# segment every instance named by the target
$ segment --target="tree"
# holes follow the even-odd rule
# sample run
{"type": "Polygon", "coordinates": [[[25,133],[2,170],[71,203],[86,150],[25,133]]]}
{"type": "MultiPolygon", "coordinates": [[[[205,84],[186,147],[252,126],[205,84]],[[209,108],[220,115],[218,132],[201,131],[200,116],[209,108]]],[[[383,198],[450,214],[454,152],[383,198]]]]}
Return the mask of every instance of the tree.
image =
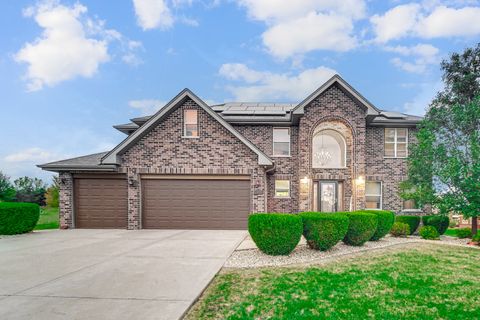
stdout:
{"type": "Polygon", "coordinates": [[[4,174],[0,171],[0,202],[3,201],[13,201],[15,198],[16,193],[11,182],[10,181],[10,177],[4,174]]]}
{"type": "Polygon", "coordinates": [[[480,42],[476,47],[467,49],[461,54],[455,53],[441,63],[443,73],[444,88],[431,103],[424,119],[419,127],[416,143],[410,146],[409,167],[409,173],[408,180],[401,185],[401,196],[406,199],[414,199],[421,205],[429,204],[437,208],[441,213],[456,212],[462,213],[467,218],[472,217],[472,233],[477,234],[477,218],[480,214],[480,42]]]}
{"type": "Polygon", "coordinates": [[[29,202],[36,203],[42,206],[46,205],[45,204],[45,197],[46,185],[41,179],[37,178],[31,178],[26,176],[16,179],[14,182],[14,186],[16,190],[16,200],[20,202],[29,202]]]}
{"type": "Polygon", "coordinates": [[[46,202],[47,206],[57,208],[59,205],[59,180],[58,176],[54,176],[56,177],[53,177],[51,186],[47,189],[45,194],[46,202]]]}

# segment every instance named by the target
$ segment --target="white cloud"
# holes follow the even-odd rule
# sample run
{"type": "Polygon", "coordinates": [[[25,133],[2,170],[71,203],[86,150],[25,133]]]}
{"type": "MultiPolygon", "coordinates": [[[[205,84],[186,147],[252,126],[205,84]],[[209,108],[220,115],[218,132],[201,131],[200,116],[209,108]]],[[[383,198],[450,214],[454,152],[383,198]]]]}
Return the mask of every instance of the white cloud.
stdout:
{"type": "Polygon", "coordinates": [[[298,56],[311,51],[318,50],[347,51],[357,46],[357,41],[354,31],[354,21],[365,17],[365,2],[356,0],[341,1],[331,0],[309,0],[287,1],[263,0],[238,0],[239,4],[247,9],[248,16],[252,19],[264,22],[267,26],[267,30],[262,35],[263,43],[270,54],[281,59],[298,56]]]}
{"type": "Polygon", "coordinates": [[[95,20],[86,17],[87,8],[79,3],[70,7],[62,5],[57,1],[45,1],[24,10],[24,16],[33,17],[37,24],[44,29],[40,37],[36,38],[33,42],[27,43],[15,54],[15,61],[28,64],[26,76],[28,91],[40,90],[45,86],[53,86],[61,82],[78,77],[91,77],[97,72],[100,65],[110,60],[111,56],[108,52],[108,44],[112,41],[127,41],[120,33],[112,29],[106,29],[104,21],[95,20]]]}
{"type": "Polygon", "coordinates": [[[424,115],[427,109],[431,102],[438,92],[443,89],[443,83],[440,81],[436,82],[421,83],[415,86],[420,88],[420,91],[416,94],[412,100],[404,104],[404,111],[409,114],[420,115],[424,115]]]}
{"type": "Polygon", "coordinates": [[[353,30],[353,21],[348,17],[331,14],[324,14],[312,12],[305,16],[297,19],[274,25],[265,32],[262,36],[263,42],[266,46],[271,54],[282,59],[316,50],[348,51],[356,46],[357,42],[356,38],[352,36],[353,30]]]}
{"type": "Polygon", "coordinates": [[[14,162],[37,161],[50,161],[55,159],[58,155],[37,147],[33,147],[31,148],[25,149],[8,155],[3,158],[7,162],[14,162]]]}
{"type": "Polygon", "coordinates": [[[392,39],[397,39],[407,35],[407,33],[414,29],[417,23],[417,16],[421,8],[419,4],[411,3],[412,4],[400,5],[389,10],[383,15],[374,15],[370,20],[373,26],[376,36],[376,40],[379,42],[386,42],[392,39]]]}
{"type": "Polygon", "coordinates": [[[239,82],[243,82],[244,84],[234,86],[230,85],[225,88],[234,95],[236,100],[243,101],[255,101],[276,100],[283,99],[291,101],[297,101],[303,99],[336,73],[333,69],[322,67],[312,69],[308,69],[296,75],[286,74],[282,74],[253,70],[242,64],[223,64],[219,70],[219,74],[226,79],[239,82]]]}
{"type": "Polygon", "coordinates": [[[405,57],[410,57],[414,59],[411,61],[406,61],[398,57],[396,57],[391,60],[394,65],[408,72],[415,73],[424,73],[427,69],[429,65],[437,64],[440,60],[439,49],[429,44],[417,44],[419,45],[409,47],[405,46],[386,46],[384,49],[391,52],[397,53],[405,57]]]}
{"type": "Polygon", "coordinates": [[[168,29],[172,27],[174,23],[174,18],[165,0],[133,0],[134,7],[137,18],[137,22],[140,27],[144,30],[146,30],[158,28],[164,30],[168,29]]]}
{"type": "Polygon", "coordinates": [[[426,39],[448,37],[463,37],[476,36],[480,34],[480,7],[472,7],[455,8],[442,5],[425,4],[409,3],[411,4],[399,5],[389,10],[382,15],[375,15],[370,19],[376,36],[375,41],[383,43],[409,36],[424,38],[426,39]]]}
{"type": "Polygon", "coordinates": [[[150,115],[154,113],[164,106],[165,106],[166,102],[164,101],[152,99],[143,99],[141,100],[132,100],[128,102],[129,106],[140,111],[142,115],[150,115]]]}

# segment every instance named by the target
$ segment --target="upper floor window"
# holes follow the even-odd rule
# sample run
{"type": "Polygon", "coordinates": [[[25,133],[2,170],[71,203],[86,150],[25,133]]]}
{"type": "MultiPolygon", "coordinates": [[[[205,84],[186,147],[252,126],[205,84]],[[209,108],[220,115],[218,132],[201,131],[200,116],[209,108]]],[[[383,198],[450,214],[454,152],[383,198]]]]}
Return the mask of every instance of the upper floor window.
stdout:
{"type": "Polygon", "coordinates": [[[384,154],[385,157],[403,158],[407,157],[408,131],[408,128],[385,128],[384,154]]]}
{"type": "Polygon", "coordinates": [[[315,168],[342,168],[346,166],[346,143],[344,138],[338,131],[327,129],[319,132],[313,137],[312,146],[312,166],[315,168]]]}
{"type": "Polygon", "coordinates": [[[382,209],[382,183],[380,182],[371,181],[367,181],[365,185],[365,195],[366,203],[365,207],[368,209],[382,209]]]}
{"type": "Polygon", "coordinates": [[[273,155],[276,156],[290,156],[290,128],[273,128],[273,155]]]}
{"type": "Polygon", "coordinates": [[[184,137],[198,137],[198,117],[197,110],[191,109],[185,109],[184,112],[184,137]]]}

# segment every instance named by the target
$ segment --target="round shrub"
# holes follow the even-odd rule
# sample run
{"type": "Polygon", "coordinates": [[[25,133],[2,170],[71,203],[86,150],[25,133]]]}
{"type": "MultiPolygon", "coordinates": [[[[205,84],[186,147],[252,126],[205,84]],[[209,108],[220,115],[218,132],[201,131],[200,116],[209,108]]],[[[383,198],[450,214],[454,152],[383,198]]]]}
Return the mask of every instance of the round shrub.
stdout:
{"type": "Polygon", "coordinates": [[[395,221],[405,223],[409,225],[409,235],[412,235],[417,229],[420,223],[420,218],[419,216],[403,215],[401,216],[396,216],[395,221]]]}
{"type": "Polygon", "coordinates": [[[435,227],[440,235],[444,234],[448,228],[450,223],[449,218],[448,216],[434,215],[428,215],[422,217],[422,221],[423,225],[427,226],[431,226],[435,227]]]}
{"type": "Polygon", "coordinates": [[[377,241],[387,235],[392,227],[393,224],[395,220],[395,216],[393,212],[392,211],[380,210],[363,210],[363,212],[371,213],[376,215],[378,219],[378,223],[376,231],[370,240],[373,241],[377,241]]]}
{"type": "Polygon", "coordinates": [[[2,202],[0,205],[0,234],[7,235],[19,234],[29,232],[33,230],[37,223],[39,218],[40,210],[38,205],[33,203],[9,202],[2,202]]]}
{"type": "Polygon", "coordinates": [[[328,250],[344,238],[348,229],[349,219],[346,214],[338,213],[305,212],[300,214],[303,221],[303,234],[310,248],[323,251],[328,250]]]}
{"type": "Polygon", "coordinates": [[[298,215],[292,214],[270,213],[257,213],[249,216],[248,223],[248,228],[250,235],[257,246],[262,252],[271,255],[287,255],[292,252],[299,242],[302,234],[303,228],[302,218],[298,215]]]}
{"type": "Polygon", "coordinates": [[[407,234],[408,236],[410,232],[410,228],[408,224],[401,222],[394,222],[394,223],[390,231],[390,234],[395,237],[407,237],[407,234]]]}
{"type": "Polygon", "coordinates": [[[457,237],[462,239],[464,238],[468,238],[472,237],[472,232],[470,228],[458,228],[460,229],[456,229],[456,233],[457,237]]]}
{"type": "Polygon", "coordinates": [[[438,240],[440,235],[435,226],[425,225],[427,226],[423,226],[419,229],[419,233],[420,235],[423,239],[432,240],[438,240]]]}
{"type": "Polygon", "coordinates": [[[475,244],[480,245],[480,232],[476,232],[478,233],[472,237],[472,242],[477,243],[475,244]]]}
{"type": "Polygon", "coordinates": [[[370,239],[371,239],[375,232],[378,224],[378,219],[376,215],[371,213],[365,212],[348,212],[346,213],[349,218],[349,225],[348,230],[343,240],[343,242],[349,245],[357,246],[361,246],[370,239]]]}

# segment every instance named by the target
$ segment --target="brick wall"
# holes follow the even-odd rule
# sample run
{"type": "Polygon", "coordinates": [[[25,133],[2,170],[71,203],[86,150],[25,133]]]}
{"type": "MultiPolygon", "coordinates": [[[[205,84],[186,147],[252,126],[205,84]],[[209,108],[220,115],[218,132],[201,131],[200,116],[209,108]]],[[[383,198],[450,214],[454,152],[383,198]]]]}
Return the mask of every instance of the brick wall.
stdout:
{"type": "MultiPolygon", "coordinates": [[[[383,208],[387,210],[393,210],[399,213],[403,208],[403,201],[399,195],[399,183],[407,178],[407,160],[402,158],[384,158],[384,134],[385,128],[377,127],[370,127],[367,129],[366,152],[366,161],[367,165],[366,178],[367,181],[382,181],[383,191],[383,208]]],[[[408,138],[409,144],[415,141],[416,128],[408,128],[408,138]]]]}
{"type": "Polygon", "coordinates": [[[173,111],[160,123],[121,156],[121,164],[120,171],[127,173],[128,178],[134,181],[133,186],[129,186],[128,197],[129,206],[128,221],[128,228],[133,229],[140,228],[141,204],[140,205],[141,174],[150,174],[154,173],[165,174],[171,173],[176,174],[249,174],[251,178],[251,212],[265,211],[266,182],[264,169],[258,165],[257,155],[223,126],[195,103],[189,99],[185,103],[173,111]],[[183,109],[198,109],[199,138],[183,138],[183,109]]]}
{"type": "Polygon", "coordinates": [[[59,208],[60,228],[65,229],[74,227],[73,216],[73,177],[71,173],[65,172],[61,172],[59,175],[60,184],[59,189],[59,208]]]}

